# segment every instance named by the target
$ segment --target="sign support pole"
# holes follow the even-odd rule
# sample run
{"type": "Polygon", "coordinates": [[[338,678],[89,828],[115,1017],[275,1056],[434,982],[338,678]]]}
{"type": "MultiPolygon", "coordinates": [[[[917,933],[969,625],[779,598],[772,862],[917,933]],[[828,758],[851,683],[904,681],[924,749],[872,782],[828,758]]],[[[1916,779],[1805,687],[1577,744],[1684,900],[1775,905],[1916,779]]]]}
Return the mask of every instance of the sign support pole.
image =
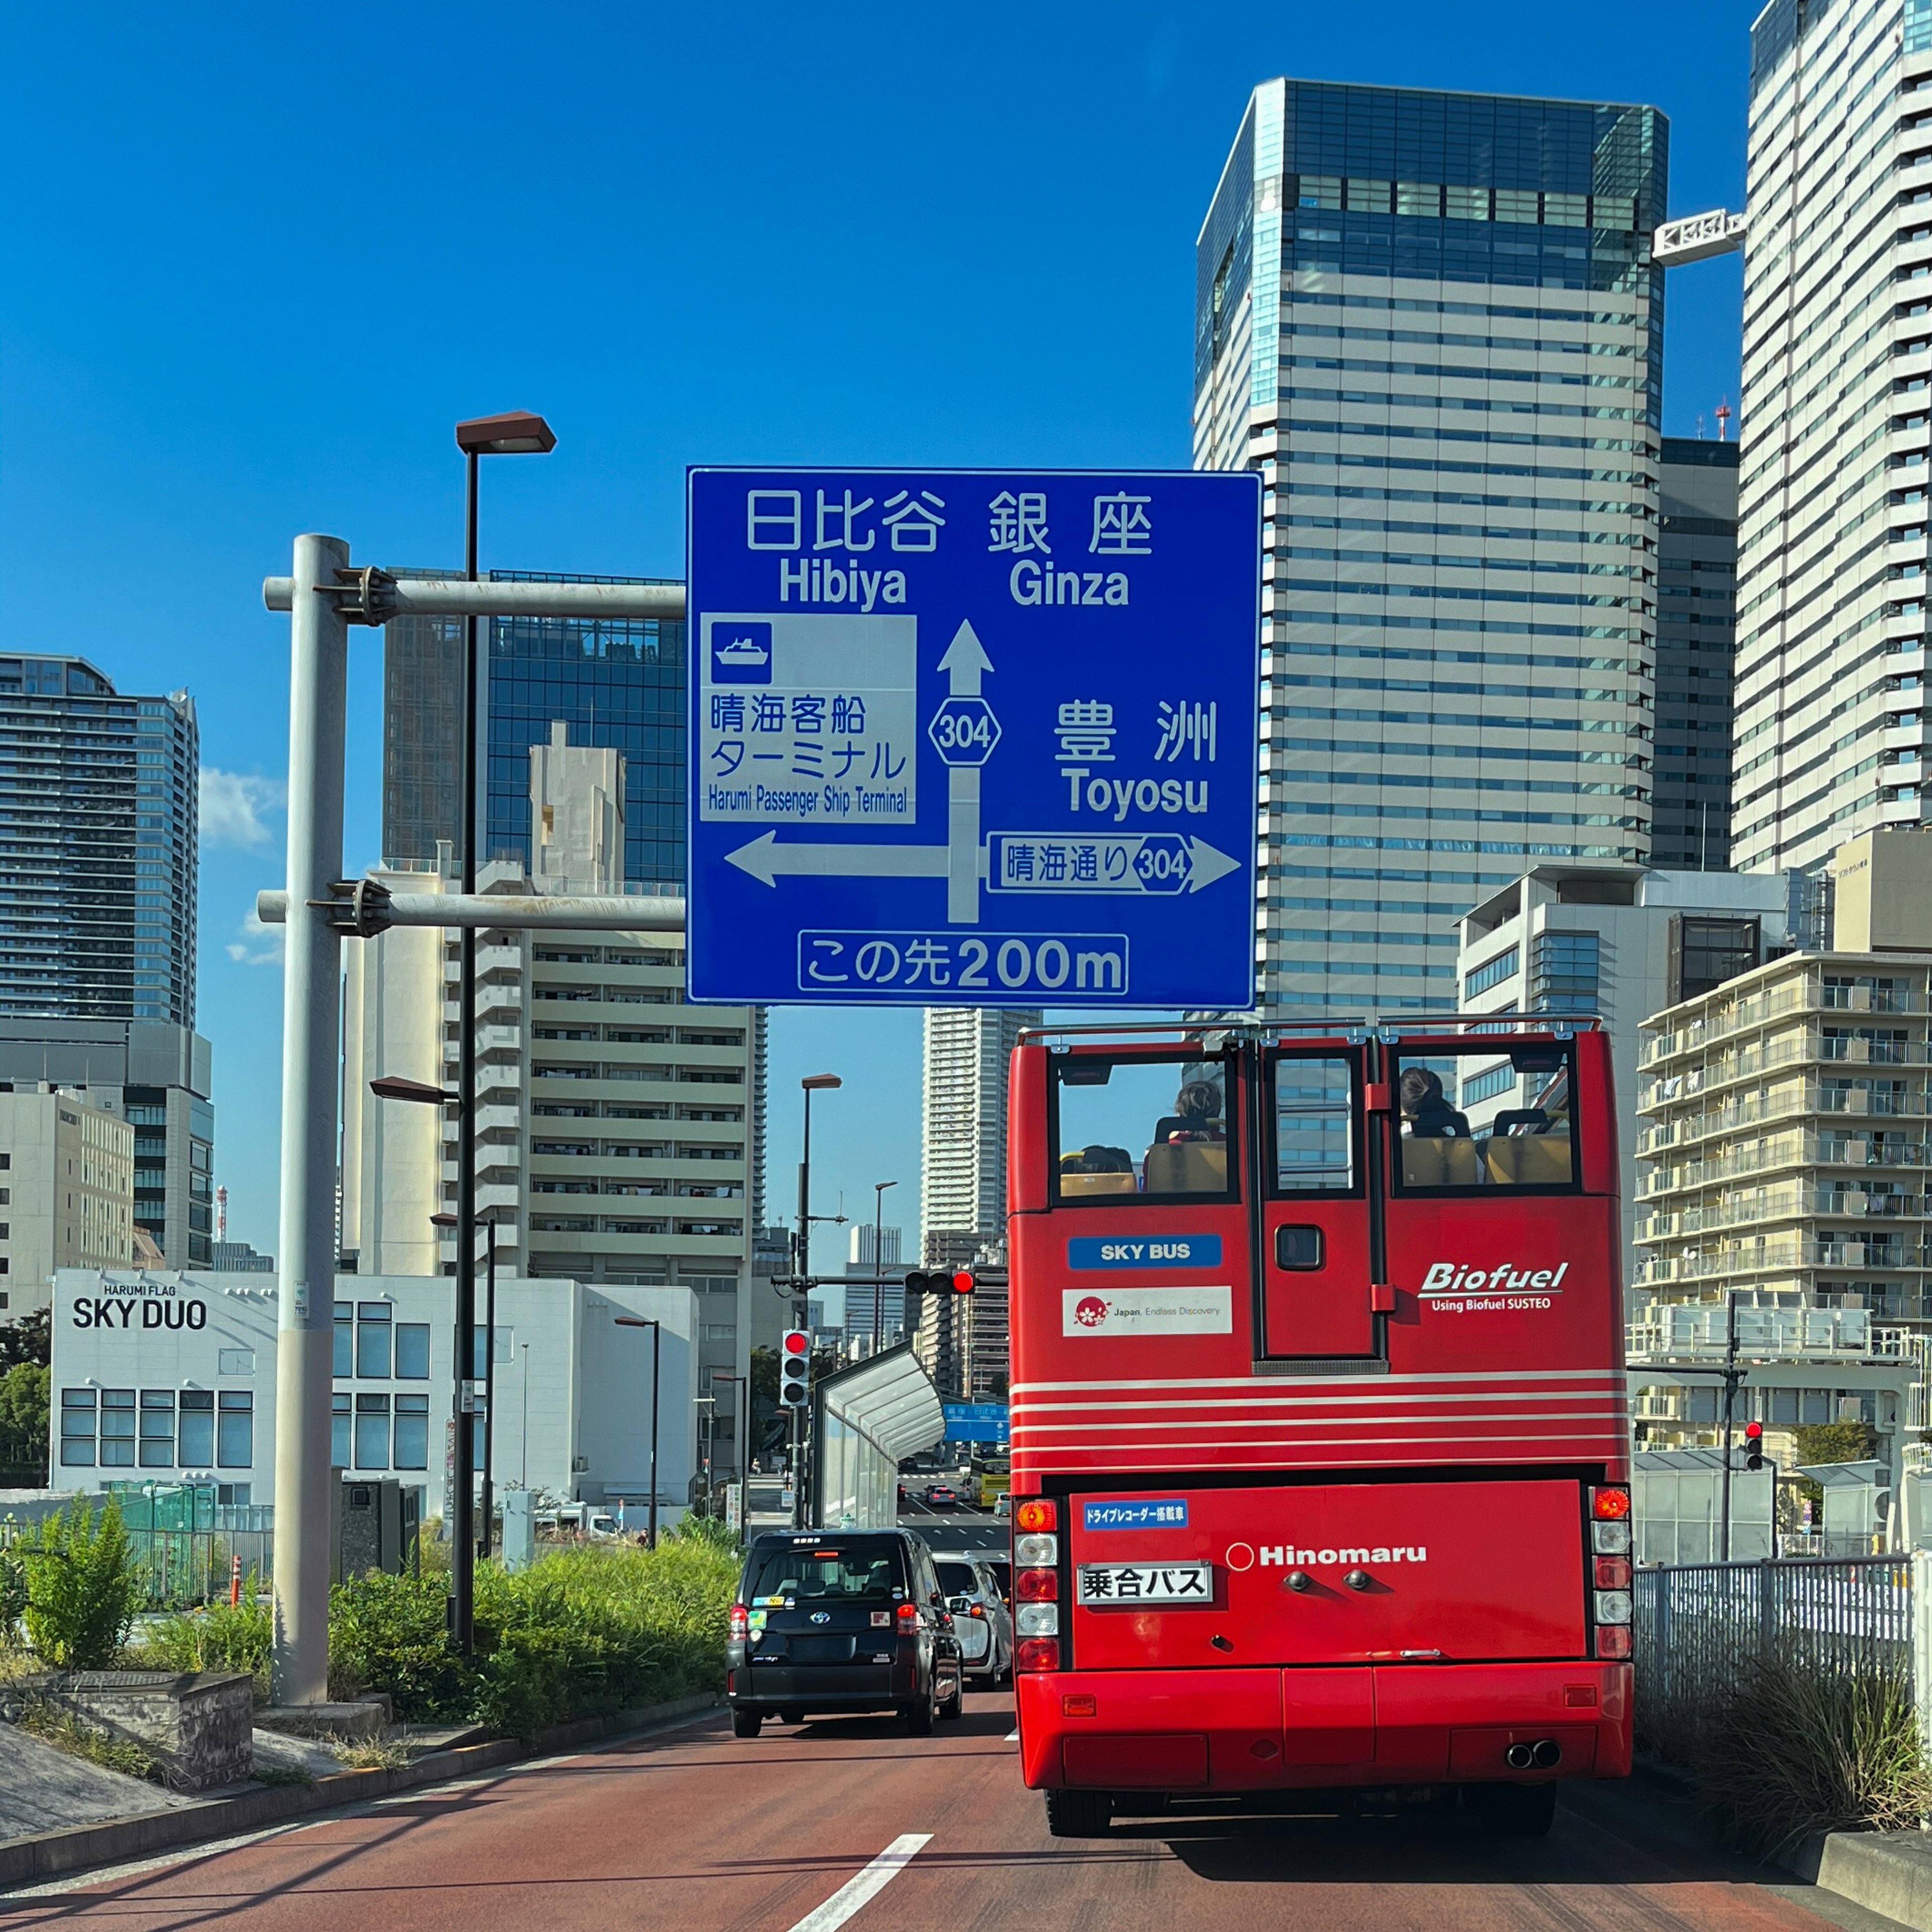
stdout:
{"type": "Polygon", "coordinates": [[[323,1702],[327,1698],[333,1299],[337,1262],[334,1177],[340,940],[327,910],[332,883],[340,874],[345,783],[347,627],[329,592],[350,562],[349,545],[334,537],[304,534],[294,543],[284,998],[275,1478],[278,1548],[274,1580],[273,1698],[282,1706],[323,1702]]]}

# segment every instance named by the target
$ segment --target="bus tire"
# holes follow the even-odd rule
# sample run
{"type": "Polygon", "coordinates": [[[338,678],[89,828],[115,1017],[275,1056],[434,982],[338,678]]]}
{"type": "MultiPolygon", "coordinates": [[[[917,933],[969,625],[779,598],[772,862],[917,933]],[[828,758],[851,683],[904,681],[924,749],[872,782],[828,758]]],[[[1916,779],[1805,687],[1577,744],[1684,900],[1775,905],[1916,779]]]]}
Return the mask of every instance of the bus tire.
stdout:
{"type": "Polygon", "coordinates": [[[1548,1834],[1553,1822],[1556,1791],[1552,1784],[1487,1784],[1465,1787],[1465,1802],[1485,1830],[1496,1835],[1520,1838],[1539,1838],[1548,1834]]]}
{"type": "Polygon", "coordinates": [[[1057,1838],[1086,1838],[1106,1834],[1112,1810],[1110,1793],[1104,1792],[1048,1789],[1044,1794],[1049,1834],[1057,1838]]]}
{"type": "Polygon", "coordinates": [[[762,1714],[758,1710],[734,1707],[731,1714],[734,1736],[740,1738],[754,1738],[759,1736],[762,1722],[762,1714]]]}

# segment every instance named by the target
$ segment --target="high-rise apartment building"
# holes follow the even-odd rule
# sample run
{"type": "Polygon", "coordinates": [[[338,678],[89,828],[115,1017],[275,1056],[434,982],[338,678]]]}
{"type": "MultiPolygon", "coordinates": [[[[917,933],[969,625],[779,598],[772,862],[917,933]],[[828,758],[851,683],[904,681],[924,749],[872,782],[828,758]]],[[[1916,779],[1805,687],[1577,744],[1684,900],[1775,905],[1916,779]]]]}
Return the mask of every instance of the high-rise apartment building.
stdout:
{"type": "MultiPolygon", "coordinates": [[[[685,628],[681,621],[515,618],[487,620],[482,691],[489,724],[482,857],[530,866],[530,750],[548,740],[554,722],[564,722],[573,745],[615,749],[625,758],[626,841],[623,876],[636,884],[680,890],[685,872],[685,628]]],[[[459,733],[461,706],[461,621],[404,617],[386,627],[383,852],[391,861],[432,860],[442,840],[460,852],[459,733]]],[[[661,580],[492,571],[490,580],[602,584],[661,580]]]]}
{"type": "Polygon", "coordinates": [[[1924,823],[1923,752],[1929,380],[1932,374],[1932,12],[1919,0],[1772,0],[1753,26],[1744,295],[1733,860],[1742,869],[1821,868],[1836,845],[1867,829],[1924,823]]]}
{"type": "MultiPolygon", "coordinates": [[[[698,1297],[700,1386],[748,1372],[752,1322],[751,1243],[753,1148],[764,1065],[763,1013],[746,1007],[686,1005],[682,934],[524,931],[482,931],[477,957],[477,1213],[496,1221],[499,1271],[542,1279],[686,1287],[698,1297]]],[[[459,1051],[458,940],[454,932],[398,927],[347,952],[342,1245],[358,1273],[398,1274],[454,1270],[454,1239],[429,1217],[456,1208],[455,1120],[430,1108],[376,1100],[368,1080],[384,1072],[446,1085],[454,1078],[459,1051]]],[[[624,760],[612,750],[568,746],[556,724],[525,752],[526,838],[543,864],[539,880],[516,862],[490,862],[478,874],[482,892],[612,894],[622,892],[624,760]]],[[[736,1468],[734,1384],[719,1381],[715,1435],[719,1466],[736,1468]]],[[[460,889],[454,870],[380,874],[397,890],[437,892],[460,889]]]]}
{"type": "Polygon", "coordinates": [[[929,1008],[925,1012],[922,1118],[922,1255],[928,1267],[970,1264],[986,1246],[1004,1247],[1006,1236],[1007,1104],[1010,1055],[1022,1029],[1042,1024],[1039,1011],[974,1008],[929,1008]]]}
{"type": "Polygon", "coordinates": [[[44,1084],[37,1088],[0,1092],[0,1318],[10,1322],[50,1306],[56,1268],[127,1267],[133,1259],[134,1132],[126,1120],[91,1103],[89,1096],[44,1084]]]}
{"type": "Polygon", "coordinates": [[[1264,478],[1262,859],[1257,978],[1264,1009],[1359,1012],[1447,1004],[1455,997],[1454,916],[1540,860],[1643,861],[1651,843],[1663,286],[1647,239],[1664,210],[1667,124],[1654,109],[1280,80],[1256,89],[1198,239],[1193,456],[1198,467],[1257,469],[1264,478]]]}
{"type": "Polygon", "coordinates": [[[1662,442],[1655,680],[1652,863],[1658,866],[1722,871],[1730,866],[1733,674],[1736,640],[1738,444],[1667,437],[1662,442]]]}
{"type": "Polygon", "coordinates": [[[899,1227],[861,1222],[851,1226],[844,1281],[844,1333],[848,1342],[865,1341],[868,1348],[876,1331],[882,1347],[892,1345],[905,1321],[903,1282],[907,1265],[902,1256],[902,1231],[899,1227]]]}
{"type": "Polygon", "coordinates": [[[75,656],[46,654],[0,656],[0,1016],[75,1021],[163,1021],[191,1027],[194,1017],[199,748],[194,704],[184,691],[156,697],[124,695],[92,664],[75,656]]]}

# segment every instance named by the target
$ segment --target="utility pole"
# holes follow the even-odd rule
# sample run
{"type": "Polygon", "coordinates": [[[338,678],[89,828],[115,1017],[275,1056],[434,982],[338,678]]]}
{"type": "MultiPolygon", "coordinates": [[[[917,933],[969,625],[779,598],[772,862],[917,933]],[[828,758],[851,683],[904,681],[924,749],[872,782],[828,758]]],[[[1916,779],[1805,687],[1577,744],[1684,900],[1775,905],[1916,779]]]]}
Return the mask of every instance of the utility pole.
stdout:
{"type": "Polygon", "coordinates": [[[273,1698],[284,1706],[327,1701],[333,1306],[337,1252],[334,1131],[310,1131],[332,1123],[337,1109],[340,940],[327,908],[341,868],[346,752],[347,624],[329,592],[350,563],[349,545],[332,536],[302,535],[294,543],[291,609],[290,707],[280,1220],[277,1364],[278,1438],[274,1487],[278,1549],[274,1582],[273,1698]]]}

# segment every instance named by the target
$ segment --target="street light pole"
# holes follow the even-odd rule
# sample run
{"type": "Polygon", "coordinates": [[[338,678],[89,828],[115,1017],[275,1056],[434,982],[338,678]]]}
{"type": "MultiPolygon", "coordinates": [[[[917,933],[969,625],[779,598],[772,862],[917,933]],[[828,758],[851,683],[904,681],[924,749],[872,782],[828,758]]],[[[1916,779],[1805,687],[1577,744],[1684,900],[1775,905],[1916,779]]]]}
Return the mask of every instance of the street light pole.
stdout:
{"type": "Polygon", "coordinates": [[[487,1559],[491,1546],[493,1532],[493,1467],[496,1268],[496,1221],[494,1214],[485,1224],[487,1248],[486,1336],[483,1424],[483,1464],[482,1490],[482,1518],[478,1544],[478,1556],[487,1559]]]}
{"type": "MultiPolygon", "coordinates": [[[[473,1650],[474,1568],[473,1482],[475,1460],[476,1007],[476,928],[460,928],[457,1160],[458,1214],[456,1360],[454,1394],[455,1452],[459,1474],[453,1496],[452,1635],[458,1651],[466,1655],[473,1650]]],[[[479,458],[484,454],[544,453],[554,446],[555,437],[540,416],[517,412],[458,423],[455,440],[466,461],[464,581],[478,581],[479,458]]],[[[473,612],[466,617],[459,769],[462,885],[466,896],[476,892],[478,777],[482,766],[478,617],[473,612]]]]}
{"type": "MultiPolygon", "coordinates": [[[[809,1330],[811,1108],[813,1092],[839,1088],[843,1082],[836,1075],[822,1074],[802,1077],[803,1119],[798,1216],[794,1272],[794,1328],[809,1330]]],[[[790,1418],[794,1528],[804,1527],[806,1423],[803,1408],[794,1408],[790,1418]]]]}
{"type": "Polygon", "coordinates": [[[874,1294],[872,1353],[875,1356],[880,1350],[883,1328],[882,1303],[883,1300],[882,1218],[884,1192],[898,1184],[896,1180],[875,1184],[874,1294]]]}
{"type": "Polygon", "coordinates": [[[650,1493],[648,1508],[648,1546],[654,1550],[657,1547],[658,1516],[658,1466],[661,1322],[656,1319],[620,1316],[613,1318],[616,1325],[649,1328],[652,1331],[652,1390],[650,1448],[650,1493]]]}
{"type": "Polygon", "coordinates": [[[294,544],[291,632],[290,751],[283,1060],[284,1130],[280,1154],[280,1275],[278,1294],[276,1513],[282,1531],[274,1586],[273,1696],[284,1706],[327,1700],[333,1305],[337,1256],[334,1130],[340,1015],[340,939],[324,908],[342,863],[348,638],[345,620],[326,591],[350,563],[349,545],[328,536],[304,535],[294,544]]]}

